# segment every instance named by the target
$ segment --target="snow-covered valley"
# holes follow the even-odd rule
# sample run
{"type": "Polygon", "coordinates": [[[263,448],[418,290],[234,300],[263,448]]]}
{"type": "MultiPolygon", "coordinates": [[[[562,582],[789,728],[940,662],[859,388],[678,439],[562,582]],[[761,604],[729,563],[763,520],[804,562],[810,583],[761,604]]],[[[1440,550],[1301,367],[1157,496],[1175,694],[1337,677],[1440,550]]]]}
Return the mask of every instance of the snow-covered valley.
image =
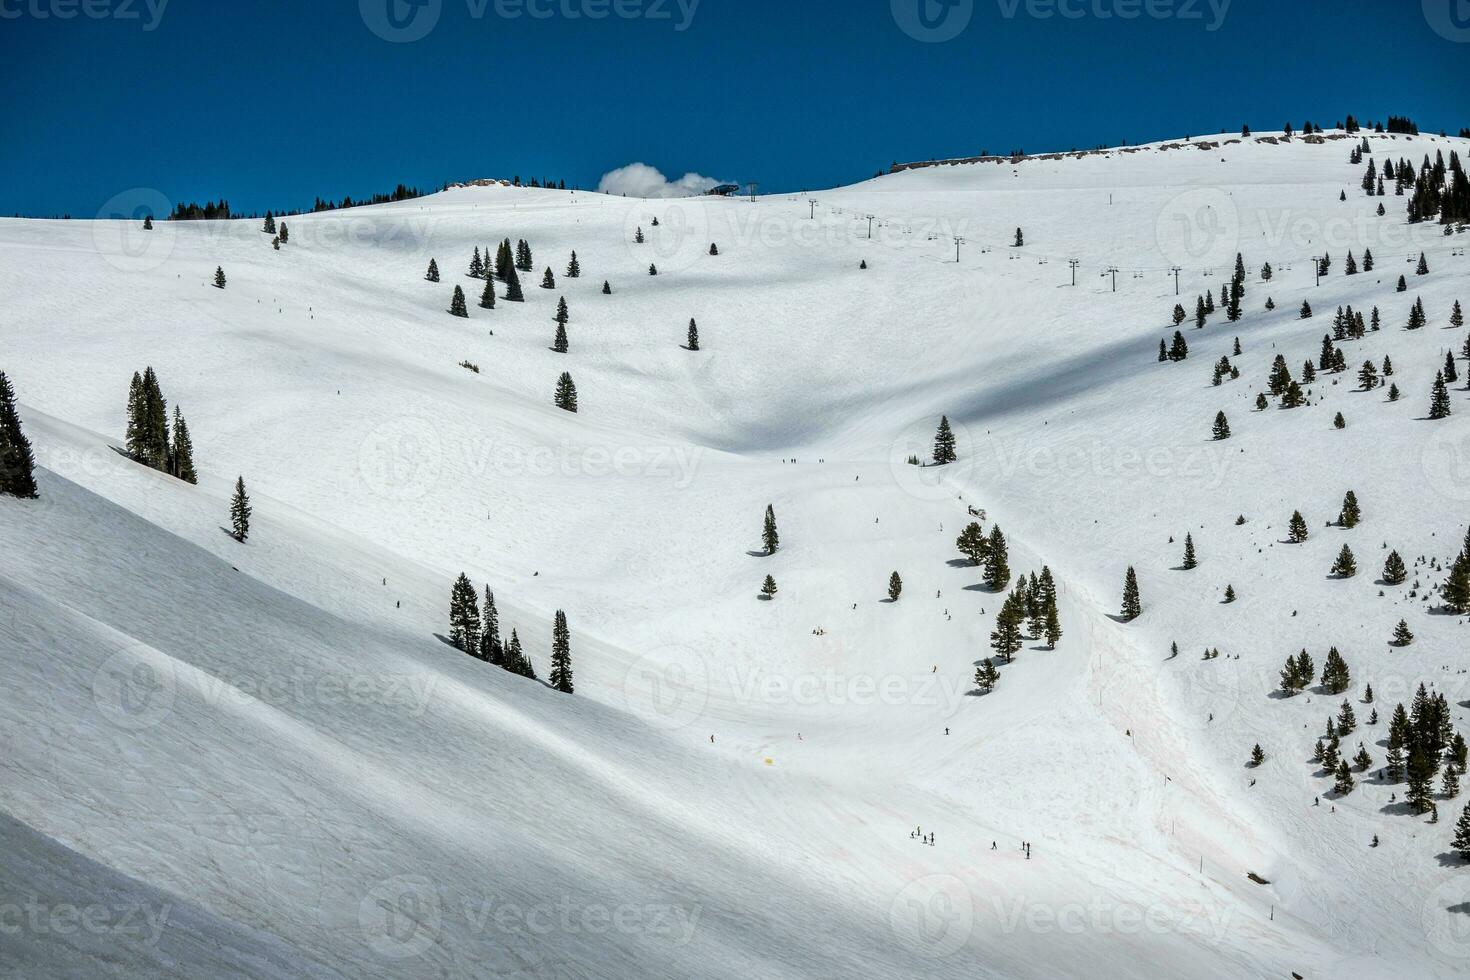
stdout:
{"type": "Polygon", "coordinates": [[[524,187],[468,186],[401,203],[286,217],[291,237],[276,250],[258,221],[0,221],[0,358],[37,460],[38,499],[0,498],[0,972],[7,976],[1132,977],[1453,977],[1470,970],[1470,868],[1450,844],[1467,798],[1433,790],[1439,818],[1409,812],[1403,782],[1379,778],[1393,705],[1443,693],[1456,731],[1470,733],[1470,628],[1436,596],[1470,524],[1470,369],[1451,307],[1470,298],[1467,236],[1405,219],[1406,196],[1366,196],[1349,155],[1365,136],[1376,164],[1470,151],[1467,139],[1376,134],[1281,141],[1279,133],[905,171],[810,195],[643,200],[524,187]],[[1049,567],[1057,582],[1061,642],[1028,639],[988,694],[975,687],[1003,601],[955,545],[970,521],[1003,529],[1015,578],[1049,567]],[[450,587],[464,572],[547,677],[556,611],[570,621],[574,695],[465,655],[447,642],[450,587]],[[192,431],[197,486],[141,465],[125,455],[129,378],[149,365],[192,431]],[[507,239],[531,245],[524,300],[481,309],[470,255],[507,239]],[[1311,756],[1346,699],[1372,763],[1343,794],[1311,756]],[[1347,691],[1280,692],[1283,661],[1305,648],[1319,667],[1334,646],[1352,669],[1347,691]],[[1347,306],[1381,313],[1381,330],[1340,340],[1349,370],[1302,376],[1347,306]],[[1247,271],[1241,318],[1194,325],[1195,297],[1229,286],[1238,253],[1247,271]],[[1279,353],[1310,404],[1256,409],[1279,353]],[[249,486],[254,518],[244,543],[227,531],[237,476],[249,486]],[[1450,417],[1427,420],[1435,374],[1455,353],[1450,417]],[[1358,384],[1359,365],[1388,358],[1401,399],[1358,384]],[[955,462],[927,462],[941,415],[955,432],[955,462]],[[1143,615],[1119,616],[1127,568],[1136,569],[1143,615]],[[562,371],[576,379],[577,412],[552,404],[562,371]],[[760,532],[768,504],[779,522],[780,549],[767,556],[760,532]],[[567,352],[552,351],[558,297],[568,303],[567,352]],[[1409,565],[1403,585],[1379,581],[1390,550],[1409,565]],[[1363,508],[1355,528],[1334,526],[1348,490],[1363,508]],[[1345,543],[1358,559],[1354,577],[1328,574],[1345,543]],[[1178,329],[1189,357],[1159,360],[1178,329]],[[1210,383],[1221,356],[1240,374],[1210,383]],[[1311,533],[1287,542],[1294,510],[1311,533]],[[1189,534],[1199,567],[1180,568],[1189,534]],[[455,284],[469,316],[449,315],[455,284]],[[1405,330],[1416,299],[1428,322],[1405,330]],[[1389,645],[1401,619],[1415,640],[1389,645]]]}

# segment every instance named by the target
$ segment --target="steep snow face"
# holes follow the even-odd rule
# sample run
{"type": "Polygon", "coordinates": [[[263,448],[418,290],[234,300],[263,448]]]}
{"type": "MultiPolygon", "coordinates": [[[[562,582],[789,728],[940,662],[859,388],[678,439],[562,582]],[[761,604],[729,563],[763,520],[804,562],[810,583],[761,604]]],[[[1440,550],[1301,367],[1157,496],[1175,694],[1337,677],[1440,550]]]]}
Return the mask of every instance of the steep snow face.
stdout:
{"type": "MultiPolygon", "coordinates": [[[[1118,976],[1462,976],[1470,879],[1448,842],[1465,798],[1438,801],[1439,823],[1405,812],[1402,787],[1363,774],[1343,798],[1308,757],[1344,696],[1356,702],[1360,739],[1380,766],[1389,711],[1422,683],[1446,695],[1462,732],[1470,664],[1459,622],[1427,598],[1464,535],[1468,401],[1459,383],[1448,420],[1425,421],[1433,375],[1466,333],[1448,328],[1452,301],[1469,301],[1464,237],[1404,222],[1404,197],[1364,197],[1349,141],[1221,140],[1054,159],[928,167],[806,197],[653,201],[505,187],[468,187],[401,204],[295,217],[280,251],[256,223],[0,222],[0,350],[40,465],[40,501],[0,500],[1,761],[0,964],[19,975],[1118,976]],[[1006,531],[1017,576],[1049,565],[1060,584],[1063,637],[1055,652],[1029,641],[985,697],[972,684],[1001,603],[954,547],[973,509],[1006,531]],[[544,678],[554,610],[567,611],[577,692],[569,698],[446,646],[448,586],[461,571],[494,590],[505,635],[514,626],[544,678]],[[189,487],[122,458],[127,381],[147,364],[189,421],[201,482],[189,487]],[[1299,379],[1345,305],[1379,312],[1383,330],[1342,344],[1350,371],[1317,374],[1304,409],[1253,411],[1277,353],[1299,379]],[[525,301],[480,309],[469,256],[506,238],[532,245],[525,301]],[[1348,694],[1274,695],[1286,655],[1338,646],[1353,671],[1348,694]],[[1228,285],[1238,252],[1248,269],[1242,319],[1193,327],[1195,296],[1228,285]],[[249,485],[256,514],[245,544],[224,533],[236,475],[249,485]],[[1388,357],[1403,399],[1357,390],[1357,366],[1388,357]],[[941,413],[954,425],[960,460],[921,469],[941,413]],[[1137,569],[1145,613],[1129,624],[1115,617],[1126,567],[1137,569]],[[1188,360],[1157,361],[1181,302],[1188,360]],[[1376,582],[1388,548],[1411,565],[1404,586],[1376,582]],[[1327,527],[1351,489],[1364,509],[1357,528],[1327,527]],[[577,383],[576,415],[551,404],[562,371],[577,383]],[[1343,543],[1358,556],[1355,579],[1327,576],[1343,543]],[[773,505],[782,547],[764,555],[760,519],[773,505]],[[1283,544],[1293,509],[1307,517],[1308,541],[1283,544]],[[563,295],[570,352],[550,350],[563,295]],[[1401,618],[1418,638],[1406,649],[1386,643],[1401,618]],[[469,318],[447,314],[455,283],[467,294],[469,318]],[[97,911],[68,934],[69,904],[97,911]],[[1221,355],[1241,377],[1211,385],[1221,355]],[[1402,329],[1419,297],[1429,325],[1402,329]],[[1179,570],[1188,532],[1200,565],[1179,570]],[[1234,434],[1210,441],[1219,410],[1234,434]],[[682,349],[693,317],[701,350],[682,349]],[[1319,285],[1312,257],[1333,257],[1319,285]]],[[[1465,140],[1369,136],[1375,162],[1461,153],[1465,140]]]]}

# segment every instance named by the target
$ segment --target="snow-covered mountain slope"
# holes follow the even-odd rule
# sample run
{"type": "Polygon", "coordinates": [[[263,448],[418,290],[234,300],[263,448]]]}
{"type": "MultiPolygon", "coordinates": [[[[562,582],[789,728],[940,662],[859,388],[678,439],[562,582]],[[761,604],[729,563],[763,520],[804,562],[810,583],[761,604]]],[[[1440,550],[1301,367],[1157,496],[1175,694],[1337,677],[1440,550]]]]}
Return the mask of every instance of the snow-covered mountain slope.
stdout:
{"type": "MultiPolygon", "coordinates": [[[[0,500],[0,695],[1,925],[0,970],[23,975],[433,976],[1457,976],[1470,964],[1470,874],[1448,846],[1464,798],[1441,802],[1439,823],[1408,814],[1369,773],[1342,799],[1308,758],[1340,696],[1273,697],[1286,655],[1338,646],[1353,670],[1352,699],[1372,683],[1381,724],[1357,732],[1379,765],[1389,710],[1423,682],[1447,695],[1463,732],[1470,662],[1461,623],[1423,600],[1442,574],[1416,566],[1402,588],[1377,584],[1385,544],[1406,558],[1452,559],[1465,532],[1470,399],[1457,387],[1450,419],[1424,421],[1434,372],[1466,336],[1446,328],[1453,299],[1470,300],[1463,237],[1404,222],[1404,197],[1363,197],[1349,141],[1241,141],[907,171],[807,199],[643,201],[546,190],[474,186],[394,205],[287,218],[291,239],[277,252],[256,221],[173,223],[0,221],[0,354],[41,467],[39,501],[0,500]],[[1005,529],[1016,574],[1049,565],[1061,586],[1061,644],[1029,643],[983,698],[972,683],[1000,605],[954,548],[972,507],[1005,529]],[[489,587],[545,677],[553,611],[569,615],[577,689],[570,697],[462,655],[443,642],[449,586],[461,571],[489,587]],[[201,479],[190,487],[122,457],[128,379],[148,364],[189,421],[201,479]],[[1299,378],[1341,304],[1381,311],[1383,330],[1344,344],[1350,373],[1320,374],[1303,409],[1252,411],[1278,352],[1299,378]],[[1184,325],[1189,359],[1158,363],[1173,305],[1228,283],[1238,250],[1249,269],[1243,319],[1184,325]],[[469,253],[508,238],[532,245],[525,303],[479,309],[469,253]],[[105,915],[59,940],[57,908],[88,904],[150,912],[162,930],[128,932],[105,915]],[[249,484],[256,516],[244,545],[223,531],[236,475],[249,484]],[[1388,355],[1404,398],[1354,390],[1357,365],[1388,355]],[[960,460],[920,469],[941,413],[955,424],[960,460]],[[1145,615],[1127,624],[1114,617],[1128,565],[1140,580],[1145,615]],[[1210,367],[1239,337],[1241,378],[1211,386],[1210,367]],[[570,304],[569,354],[550,351],[557,296],[570,304]],[[551,394],[561,371],[575,378],[581,411],[559,412],[551,394]],[[1327,528],[1348,489],[1363,503],[1357,529],[1327,528]],[[783,547],[761,555],[761,516],[773,504],[783,547]],[[1327,577],[1342,542],[1359,557],[1355,579],[1327,577]],[[1343,276],[1345,254],[1368,246],[1376,269],[1343,276]],[[1294,509],[1313,530],[1305,545],[1282,544],[1294,509]],[[1386,644],[1401,617],[1418,636],[1407,649],[1386,644]],[[468,320],[446,313],[454,283],[469,299],[468,320]],[[1318,286],[1310,258],[1327,250],[1335,261],[1318,286]],[[1200,567],[1176,571],[1190,532],[1200,567]],[[1417,296],[1429,326],[1402,330],[1417,296]],[[766,573],[780,584],[773,602],[756,599],[766,573]],[[1234,437],[1209,441],[1222,409],[1234,437]],[[681,348],[694,317],[702,349],[681,348]],[[884,601],[894,569],[904,596],[884,601]],[[562,276],[574,248],[583,276],[562,276]]],[[[1466,140],[1369,136],[1377,161],[1459,150],[1466,140]]]]}

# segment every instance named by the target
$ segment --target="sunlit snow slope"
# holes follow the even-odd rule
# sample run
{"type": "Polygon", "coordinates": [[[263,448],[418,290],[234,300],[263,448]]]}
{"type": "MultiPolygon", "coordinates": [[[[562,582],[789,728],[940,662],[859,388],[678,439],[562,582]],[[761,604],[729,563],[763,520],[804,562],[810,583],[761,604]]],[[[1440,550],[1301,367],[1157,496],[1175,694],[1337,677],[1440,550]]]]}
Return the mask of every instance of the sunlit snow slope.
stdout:
{"type": "MultiPolygon", "coordinates": [[[[1457,385],[1451,419],[1424,421],[1433,374],[1466,333],[1447,329],[1452,300],[1470,300],[1465,238],[1405,222],[1403,196],[1364,197],[1349,138],[1315,143],[1241,140],[913,170],[813,196],[656,202],[500,186],[459,188],[403,204],[293,217],[279,252],[257,222],[0,221],[0,354],[41,467],[39,501],[0,500],[0,969],[6,976],[1139,977],[1461,977],[1470,966],[1470,872],[1448,847],[1464,794],[1429,824],[1369,772],[1341,799],[1308,756],[1339,696],[1272,697],[1286,655],[1338,646],[1383,719],[1356,732],[1380,766],[1388,712],[1422,682],[1445,694],[1466,732],[1467,627],[1424,600],[1442,574],[1416,565],[1404,587],[1377,583],[1387,544],[1408,559],[1453,559],[1470,516],[1470,397],[1457,385]],[[1001,602],[954,548],[972,507],[1009,536],[1014,573],[1051,568],[1061,587],[1061,644],[1029,642],[986,697],[972,683],[1001,602]],[[545,678],[555,609],[569,617],[577,692],[570,697],[465,656],[445,643],[449,586],[461,570],[494,596],[545,678]],[[129,378],[149,364],[190,423],[201,480],[191,487],[128,461],[122,447],[129,378]],[[1306,409],[1252,411],[1276,354],[1314,364],[1337,305],[1381,310],[1383,330],[1345,344],[1350,372],[1318,375],[1306,409]],[[528,240],[526,302],[480,309],[471,249],[528,240]],[[1249,272],[1243,319],[1193,328],[1194,297],[1227,284],[1239,251],[1249,272]],[[917,467],[942,413],[955,424],[961,459],[946,467],[917,467]],[[1388,355],[1404,398],[1354,390],[1357,365],[1388,355]],[[243,474],[256,511],[247,543],[226,534],[231,488],[243,474]],[[1158,363],[1175,301],[1187,307],[1188,361],[1158,363]],[[1127,566],[1137,567],[1145,615],[1128,624],[1115,617],[1127,566]],[[1241,378],[1212,387],[1211,366],[1239,337],[1241,378]],[[1351,488],[1365,511],[1355,530],[1326,526],[1351,488]],[[767,558],[759,540],[764,507],[774,505],[783,546],[767,558]],[[557,297],[568,301],[570,352],[551,351],[557,297]],[[1327,577],[1342,542],[1359,556],[1356,579],[1327,577]],[[1284,545],[1286,519],[1299,508],[1313,531],[1305,545],[1284,545]],[[551,404],[561,372],[574,376],[580,412],[551,404]],[[1376,269],[1347,278],[1342,260],[1368,246],[1376,269]],[[1418,637],[1402,650],[1386,642],[1402,617],[1418,637]],[[447,314],[454,283],[469,300],[468,320],[447,314]],[[1334,265],[1318,286],[1310,258],[1327,250],[1334,265]],[[1200,566],[1177,571],[1188,531],[1200,566]],[[1402,329],[1418,296],[1429,326],[1402,329]],[[1209,441],[1221,409],[1234,437],[1209,441]],[[681,347],[694,317],[702,349],[681,347]]],[[[1463,140],[1371,136],[1376,160],[1448,155],[1463,140]]]]}

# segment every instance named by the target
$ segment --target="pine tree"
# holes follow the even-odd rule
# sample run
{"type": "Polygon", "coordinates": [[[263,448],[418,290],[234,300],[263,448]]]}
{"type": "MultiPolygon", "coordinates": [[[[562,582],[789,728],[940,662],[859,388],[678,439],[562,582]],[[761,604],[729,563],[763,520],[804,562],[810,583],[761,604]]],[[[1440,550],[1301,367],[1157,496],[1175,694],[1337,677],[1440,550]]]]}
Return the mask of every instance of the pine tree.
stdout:
{"type": "Polygon", "coordinates": [[[216,288],[222,289],[226,288],[226,277],[221,267],[217,267],[214,277],[213,283],[216,288]]]}
{"type": "Polygon", "coordinates": [[[1358,751],[1355,755],[1353,761],[1360,772],[1365,771],[1371,767],[1373,763],[1373,759],[1367,751],[1365,747],[1360,743],[1358,751]]]}
{"type": "Polygon", "coordinates": [[[557,610],[555,614],[549,683],[557,691],[568,694],[574,693],[573,676],[570,649],[570,636],[565,615],[562,610],[557,610]]]}
{"type": "Polygon", "coordinates": [[[495,281],[493,275],[484,275],[485,283],[478,305],[484,309],[494,309],[496,297],[495,281]]]}
{"type": "Polygon", "coordinates": [[[1454,353],[1451,351],[1446,354],[1445,365],[1443,371],[1443,376],[1446,383],[1451,384],[1455,383],[1458,379],[1458,374],[1455,362],[1454,353]]]}
{"type": "Polygon", "coordinates": [[[1393,646],[1405,647],[1413,643],[1414,637],[1406,621],[1401,619],[1395,628],[1392,641],[1393,646]]]}
{"type": "Polygon", "coordinates": [[[1339,578],[1353,577],[1357,571],[1354,557],[1349,546],[1344,544],[1331,570],[1331,574],[1339,578]]]}
{"type": "Polygon", "coordinates": [[[555,288],[555,280],[554,275],[549,265],[545,270],[541,284],[541,288],[550,290],[555,288]]]}
{"type": "Polygon", "coordinates": [[[709,247],[709,256],[717,256],[720,254],[716,243],[711,243],[709,247]]]}
{"type": "Polygon", "coordinates": [[[972,521],[963,529],[956,542],[957,549],[976,566],[980,565],[985,559],[988,552],[988,540],[980,524],[972,521]]]}
{"type": "Polygon", "coordinates": [[[1268,383],[1268,389],[1273,396],[1278,396],[1284,395],[1292,380],[1290,372],[1283,355],[1277,354],[1274,360],[1268,383]]]}
{"type": "Polygon", "coordinates": [[[772,504],[768,504],[763,520],[762,541],[767,555],[773,555],[779,550],[780,542],[776,520],[772,504]]]}
{"type": "Polygon", "coordinates": [[[284,244],[289,241],[289,230],[286,223],[282,221],[279,226],[279,235],[278,235],[280,242],[284,244]]]}
{"type": "Polygon", "coordinates": [[[1024,246],[1024,239],[1021,227],[1016,229],[1014,243],[1014,247],[1020,247],[1024,246]]]}
{"type": "Polygon", "coordinates": [[[483,267],[479,247],[475,245],[467,274],[469,277],[478,278],[483,275],[483,267]]]}
{"type": "Polygon", "coordinates": [[[566,278],[580,278],[580,265],[574,249],[571,253],[569,262],[564,274],[566,278]]]}
{"type": "Polygon", "coordinates": [[[449,637],[451,642],[457,649],[477,656],[480,648],[481,622],[476,593],[467,576],[462,573],[452,586],[450,604],[449,637]]]}
{"type": "Polygon", "coordinates": [[[1389,402],[1397,402],[1400,397],[1400,391],[1396,383],[1392,383],[1389,387],[1388,398],[1389,402]]]}
{"type": "Polygon", "coordinates": [[[1014,654],[1021,649],[1022,643],[1021,624],[1024,617],[1024,600],[1020,597],[1019,588],[1008,596],[996,618],[995,628],[990,635],[991,648],[1009,664],[1012,660],[1014,654]]]}
{"type": "Polygon", "coordinates": [[[899,574],[895,569],[890,576],[888,587],[888,595],[891,601],[897,602],[901,595],[902,589],[902,582],[899,574]]]}
{"type": "Polygon", "coordinates": [[[161,387],[153,370],[150,366],[145,368],[141,384],[143,399],[142,429],[144,440],[143,462],[155,469],[166,471],[168,467],[169,445],[169,427],[166,400],[161,391],[161,387]]]}
{"type": "Polygon", "coordinates": [[[1237,595],[1231,584],[1228,583],[1224,594],[1224,600],[1225,604],[1229,604],[1235,602],[1237,598],[1237,595]]]}
{"type": "Polygon", "coordinates": [[[634,240],[635,244],[642,244],[646,241],[641,226],[636,229],[634,240]]]}
{"type": "Polygon", "coordinates": [[[1401,275],[1398,280],[1396,291],[1401,293],[1407,291],[1407,285],[1405,277],[1401,275]]]}
{"type": "Polygon", "coordinates": [[[153,230],[152,215],[146,215],[143,224],[143,230],[153,230]]]}
{"type": "Polygon", "coordinates": [[[998,524],[994,524],[988,539],[985,557],[985,569],[983,580],[986,588],[993,592],[999,592],[1005,589],[1011,578],[1011,572],[1008,562],[1008,546],[1005,537],[998,524]]]}
{"type": "MultiPolygon", "coordinates": [[[[1333,694],[1340,694],[1347,690],[1351,683],[1351,671],[1336,647],[1332,647],[1325,658],[1321,678],[1321,685],[1333,694]]],[[[1305,683],[1310,683],[1311,677],[1309,673],[1305,679],[1305,683]]]]}
{"type": "Polygon", "coordinates": [[[1425,253],[1421,252],[1416,270],[1416,276],[1423,276],[1429,274],[1429,269],[1426,258],[1425,253]]]}
{"type": "Polygon", "coordinates": [[[942,465],[954,462],[957,458],[956,449],[956,440],[946,416],[942,416],[935,436],[932,454],[933,462],[937,465],[942,465]]]}
{"type": "Polygon", "coordinates": [[[25,499],[33,499],[39,496],[34,474],[34,458],[31,444],[23,432],[14,390],[5,372],[0,371],[0,494],[25,499]]]}
{"type": "Polygon", "coordinates": [[[1337,721],[1337,732],[1339,736],[1345,737],[1356,729],[1357,723],[1354,711],[1349,701],[1344,700],[1341,705],[1337,721]]]}
{"type": "Polygon", "coordinates": [[[1217,441],[1229,439],[1231,435],[1230,427],[1226,416],[1223,411],[1218,411],[1214,421],[1212,430],[1213,438],[1217,441]]]}
{"type": "Polygon", "coordinates": [[[1470,803],[1467,803],[1456,825],[1456,830],[1452,842],[1452,848],[1457,851],[1463,861],[1470,862],[1470,803]]]}
{"type": "Polygon", "coordinates": [[[1385,563],[1382,576],[1385,583],[1391,585],[1401,585],[1407,579],[1407,570],[1405,564],[1397,551],[1391,551],[1385,563]]]}
{"type": "Polygon", "coordinates": [[[1044,597],[1044,611],[1042,627],[1042,634],[1046,640],[1049,648],[1054,650],[1063,633],[1059,620],[1056,591],[1049,568],[1044,567],[1042,576],[1044,597]]]}
{"type": "Polygon", "coordinates": [[[1301,543],[1307,540],[1309,533],[1304,519],[1299,511],[1294,511],[1289,521],[1288,530],[1288,538],[1291,543],[1301,543]]]}
{"type": "Polygon", "coordinates": [[[233,534],[237,541],[244,542],[248,536],[252,510],[242,476],[237,478],[237,482],[231,502],[230,512],[233,534]]]}
{"type": "Polygon", "coordinates": [[[507,281],[510,270],[514,268],[509,238],[503,239],[497,249],[494,267],[494,276],[503,282],[507,281]]]}
{"type": "Polygon", "coordinates": [[[1300,319],[1307,319],[1313,317],[1313,311],[1308,301],[1304,300],[1300,309],[1299,316],[1300,319]]]}
{"type": "Polygon", "coordinates": [[[652,276],[658,276],[658,271],[655,264],[650,264],[648,275],[652,276]]]}
{"type": "Polygon", "coordinates": [[[440,274],[435,259],[431,258],[425,277],[426,280],[432,282],[440,282],[440,274]]]}
{"type": "Polygon", "coordinates": [[[276,225],[272,213],[268,210],[264,218],[262,233],[276,235],[276,225]]]}
{"type": "Polygon", "coordinates": [[[776,583],[772,575],[767,574],[760,591],[761,596],[767,600],[771,600],[778,591],[776,583]]]}
{"type": "Polygon", "coordinates": [[[449,310],[452,316],[461,317],[468,317],[465,298],[461,287],[457,283],[454,287],[449,310]]]}
{"type": "Polygon", "coordinates": [[[1346,428],[1346,421],[1341,412],[1337,412],[1334,417],[1334,428],[1338,430],[1342,430],[1346,428]]]}
{"type": "Polygon", "coordinates": [[[1375,389],[1378,384],[1378,379],[1377,370],[1374,364],[1370,361],[1365,361],[1359,372],[1358,377],[1361,389],[1365,391],[1375,389]]]}
{"type": "Polygon", "coordinates": [[[486,662],[498,666],[504,666],[504,652],[501,646],[498,614],[493,593],[487,584],[485,590],[480,639],[479,657],[486,662]]]}
{"type": "Polygon", "coordinates": [[[1254,768],[1258,768],[1265,762],[1265,755],[1258,742],[1253,747],[1250,757],[1250,765],[1254,768]]]}
{"type": "Polygon", "coordinates": [[[1142,610],[1138,585],[1135,570],[1130,566],[1126,572],[1122,606],[1122,617],[1124,621],[1132,621],[1140,616],[1142,610]]]}
{"type": "Polygon", "coordinates": [[[1405,800],[1416,814],[1428,812],[1433,808],[1432,798],[1434,777],[1438,771],[1437,759],[1427,746],[1423,744],[1417,739],[1411,737],[1407,747],[1407,759],[1405,769],[1407,785],[1405,800]]]}
{"type": "Polygon", "coordinates": [[[1335,792],[1339,795],[1346,795],[1351,793],[1356,786],[1347,760],[1339,760],[1334,788],[1335,792]]]}
{"type": "Polygon", "coordinates": [[[558,322],[552,347],[553,351],[559,353],[567,353],[569,349],[567,334],[564,323],[558,322]]]}
{"type": "Polygon", "coordinates": [[[1197,329],[1204,327],[1207,321],[1207,315],[1208,311],[1203,296],[1199,296],[1197,300],[1195,314],[1195,324],[1197,329]]]}
{"type": "Polygon", "coordinates": [[[1349,489],[1345,495],[1338,521],[1339,526],[1348,529],[1356,527],[1361,522],[1361,511],[1355,493],[1349,489]]]}
{"type": "Polygon", "coordinates": [[[975,683],[982,693],[990,693],[997,686],[999,679],[999,674],[991,661],[987,659],[976,669],[975,683]]]}
{"type": "Polygon", "coordinates": [[[1176,303],[1173,313],[1173,323],[1177,326],[1183,322],[1188,317],[1182,305],[1176,303]]]}
{"type": "Polygon", "coordinates": [[[1173,339],[1169,352],[1169,359],[1176,362],[1185,360],[1188,355],[1188,346],[1181,332],[1176,330],[1173,339]]]}
{"type": "Polygon", "coordinates": [[[505,301],[518,302],[524,302],[524,296],[517,271],[515,265],[511,264],[506,266],[505,275],[506,291],[504,297],[505,301]]]}
{"type": "Polygon", "coordinates": [[[170,473],[176,478],[190,484],[197,484],[197,475],[192,456],[192,442],[187,425],[179,408],[175,405],[172,435],[172,446],[170,452],[170,473]]]}
{"type": "Polygon", "coordinates": [[[1192,570],[1197,567],[1197,563],[1194,545],[1192,539],[1192,535],[1186,533],[1183,562],[1182,566],[1184,570],[1192,570]]]}
{"type": "Polygon", "coordinates": [[[517,244],[517,260],[514,266],[520,271],[528,273],[532,271],[534,264],[531,250],[529,244],[524,240],[519,240],[517,244]]]}
{"type": "Polygon", "coordinates": [[[558,409],[574,413],[578,412],[578,401],[576,387],[569,372],[563,372],[557,382],[554,394],[554,403],[558,409]]]}
{"type": "Polygon", "coordinates": [[[1281,407],[1286,410],[1301,407],[1306,403],[1304,392],[1298,383],[1294,379],[1288,385],[1282,396],[1281,407]]]}
{"type": "Polygon", "coordinates": [[[1257,395],[1255,405],[1256,411],[1265,411],[1268,407],[1268,403],[1264,392],[1257,395]]]}
{"type": "Polygon", "coordinates": [[[1161,339],[1159,343],[1159,347],[1158,362],[1162,363],[1168,361],[1167,347],[1166,342],[1161,339]]]}
{"type": "Polygon", "coordinates": [[[605,295],[611,295],[612,292],[609,281],[605,280],[602,289],[602,293],[605,295]]]}
{"type": "Polygon", "coordinates": [[[1451,405],[1444,374],[1441,370],[1437,375],[1432,389],[1431,404],[1428,417],[1432,420],[1447,418],[1451,413],[1451,405]]]}

